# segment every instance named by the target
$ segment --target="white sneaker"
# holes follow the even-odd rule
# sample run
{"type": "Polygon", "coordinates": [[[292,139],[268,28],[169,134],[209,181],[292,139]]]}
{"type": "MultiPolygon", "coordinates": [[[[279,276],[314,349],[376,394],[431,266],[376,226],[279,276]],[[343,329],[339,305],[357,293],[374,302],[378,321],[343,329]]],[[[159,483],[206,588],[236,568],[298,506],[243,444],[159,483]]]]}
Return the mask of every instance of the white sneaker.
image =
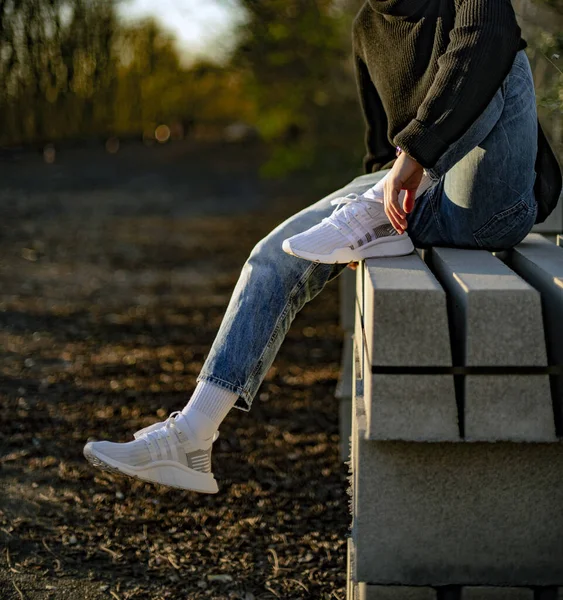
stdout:
{"type": "MultiPolygon", "coordinates": [[[[407,233],[398,234],[386,216],[382,202],[367,193],[361,196],[353,194],[333,200],[331,204],[336,205],[335,211],[320,223],[304,232],[283,241],[282,248],[287,253],[310,261],[328,264],[358,262],[367,258],[399,256],[410,254],[415,249],[407,233]]],[[[417,192],[417,198],[434,183],[425,175],[417,192]]],[[[404,191],[399,196],[401,202],[404,197],[404,191]]]]}
{"type": "Polygon", "coordinates": [[[182,489],[208,493],[217,493],[218,489],[217,483],[211,471],[211,451],[213,442],[218,438],[218,431],[213,437],[206,440],[200,440],[192,434],[187,422],[181,412],[177,411],[171,414],[166,421],[156,423],[134,433],[135,441],[124,443],[114,443],[107,441],[88,442],[84,448],[84,456],[93,465],[107,471],[124,474],[142,480],[182,489]]]}

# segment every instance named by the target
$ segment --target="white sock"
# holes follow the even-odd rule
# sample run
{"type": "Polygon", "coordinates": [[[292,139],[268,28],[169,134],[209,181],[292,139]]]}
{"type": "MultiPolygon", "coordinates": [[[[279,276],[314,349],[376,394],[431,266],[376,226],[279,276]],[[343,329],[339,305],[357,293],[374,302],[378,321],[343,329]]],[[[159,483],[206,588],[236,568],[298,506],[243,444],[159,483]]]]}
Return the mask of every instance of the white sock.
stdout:
{"type": "MultiPolygon", "coordinates": [[[[389,171],[386,175],[371,188],[364,192],[361,197],[374,202],[384,203],[384,187],[386,179],[390,173],[389,171]]],[[[418,198],[434,184],[431,178],[427,174],[424,170],[424,174],[415,196],[418,198]]],[[[406,190],[402,190],[399,195],[399,202],[403,201],[406,194],[406,190]]]]}
{"type": "Polygon", "coordinates": [[[384,187],[385,181],[389,173],[388,173],[371,188],[362,194],[362,197],[372,201],[383,203],[384,201],[384,187]]]}
{"type": "Polygon", "coordinates": [[[199,382],[187,405],[181,411],[191,430],[199,439],[207,439],[214,435],[223,420],[235,403],[239,395],[219,386],[206,382],[199,382]]]}

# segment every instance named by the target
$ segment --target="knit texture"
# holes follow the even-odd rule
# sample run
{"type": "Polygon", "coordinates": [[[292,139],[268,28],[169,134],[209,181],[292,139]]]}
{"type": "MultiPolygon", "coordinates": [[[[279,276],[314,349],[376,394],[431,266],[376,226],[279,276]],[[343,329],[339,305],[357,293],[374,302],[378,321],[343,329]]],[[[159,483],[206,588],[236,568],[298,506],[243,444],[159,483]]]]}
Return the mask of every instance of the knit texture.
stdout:
{"type": "Polygon", "coordinates": [[[510,0],[372,0],[366,3],[355,20],[354,31],[354,45],[359,78],[360,92],[366,103],[368,122],[372,129],[368,142],[373,143],[366,161],[373,164],[394,156],[394,147],[399,146],[423,166],[430,169],[451,143],[459,138],[477,118],[493,97],[510,70],[517,51],[525,46],[510,0]],[[383,154],[382,145],[388,146],[383,154]],[[386,120],[388,127],[381,127],[386,120]]]}
{"type": "Polygon", "coordinates": [[[198,383],[187,405],[182,409],[182,413],[192,432],[198,437],[202,439],[206,439],[212,436],[235,403],[239,395],[226,389],[208,382],[203,381],[198,383]]]}
{"type": "MultiPolygon", "coordinates": [[[[353,38],[356,74],[361,104],[366,123],[366,139],[367,153],[364,160],[365,171],[369,173],[392,167],[397,145],[426,168],[432,168],[447,149],[465,133],[488,105],[510,71],[517,52],[525,47],[510,0],[369,0],[361,9],[354,23],[353,38]]],[[[561,173],[554,155],[540,127],[535,194],[550,209],[554,208],[561,189],[561,173]]],[[[538,219],[545,218],[544,209],[538,219]]]]}
{"type": "MultiPolygon", "coordinates": [[[[293,251],[329,256],[334,250],[347,247],[354,249],[383,237],[397,236],[384,211],[383,205],[379,202],[363,200],[363,196],[359,196],[354,200],[337,208],[330,217],[302,233],[295,235],[289,239],[293,251]]],[[[345,203],[347,199],[342,199],[345,203]]]]}
{"type": "MultiPolygon", "coordinates": [[[[177,462],[189,468],[208,474],[211,470],[211,441],[206,449],[198,448],[193,446],[189,439],[184,437],[183,442],[175,431],[166,433],[163,427],[163,439],[162,448],[153,441],[153,449],[158,455],[155,460],[174,460],[170,447],[175,444],[177,451],[177,462]]],[[[135,467],[143,467],[155,462],[149,450],[149,442],[144,438],[125,443],[117,443],[106,441],[93,442],[94,446],[99,453],[120,463],[135,467]]]]}
{"type": "Polygon", "coordinates": [[[133,466],[144,466],[152,461],[147,444],[144,440],[135,440],[135,441],[124,443],[117,443],[106,441],[95,442],[97,450],[107,456],[117,461],[133,466]]]}
{"type": "MultiPolygon", "coordinates": [[[[388,173],[371,188],[362,194],[359,198],[364,198],[371,201],[382,203],[384,202],[384,190],[387,179],[390,173],[388,173]]],[[[430,177],[424,172],[420,183],[416,193],[416,198],[418,198],[428,190],[434,183],[430,177]]],[[[399,193],[399,202],[402,206],[406,193],[405,189],[399,193]]]]}

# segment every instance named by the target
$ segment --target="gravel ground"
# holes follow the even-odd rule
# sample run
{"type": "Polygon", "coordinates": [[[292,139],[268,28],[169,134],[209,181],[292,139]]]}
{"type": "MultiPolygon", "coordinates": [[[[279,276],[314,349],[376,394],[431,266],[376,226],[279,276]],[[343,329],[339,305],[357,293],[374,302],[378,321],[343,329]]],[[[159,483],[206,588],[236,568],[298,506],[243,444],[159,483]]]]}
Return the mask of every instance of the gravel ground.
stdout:
{"type": "Polygon", "coordinates": [[[0,165],[0,426],[0,596],[2,600],[97,599],[345,599],[345,541],[349,524],[346,470],[338,455],[337,401],[333,398],[342,341],[337,312],[338,291],[335,282],[298,316],[250,412],[231,411],[214,446],[214,472],[220,487],[218,495],[203,495],[146,484],[95,470],[81,456],[87,438],[127,441],[135,431],[184,406],[222,317],[241,266],[253,245],[283,218],[315,198],[297,196],[257,178],[262,148],[223,148],[177,144],[160,148],[126,147],[112,157],[95,148],[66,150],[49,166],[33,155],[0,165]]]}

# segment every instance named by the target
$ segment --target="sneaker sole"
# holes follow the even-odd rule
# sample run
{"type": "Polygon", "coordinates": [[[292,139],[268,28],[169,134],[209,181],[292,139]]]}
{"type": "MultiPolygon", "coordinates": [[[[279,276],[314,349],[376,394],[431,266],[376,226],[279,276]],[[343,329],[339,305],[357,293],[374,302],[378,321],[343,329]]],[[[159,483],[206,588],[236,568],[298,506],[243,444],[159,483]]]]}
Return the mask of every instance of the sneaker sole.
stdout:
{"type": "Polygon", "coordinates": [[[160,461],[144,467],[132,467],[114,460],[96,450],[90,441],[84,448],[83,452],[86,459],[94,466],[108,472],[125,475],[142,481],[159,484],[178,489],[214,494],[218,492],[218,485],[212,473],[202,473],[170,461],[160,461]]]}
{"type": "Polygon", "coordinates": [[[355,249],[345,248],[341,248],[334,250],[330,255],[322,255],[301,251],[297,252],[291,248],[289,240],[284,241],[282,247],[285,252],[291,255],[308,260],[312,262],[327,264],[348,264],[352,262],[358,262],[370,258],[393,257],[411,254],[414,250],[414,246],[408,235],[404,235],[390,238],[381,238],[369,243],[355,249]]]}

